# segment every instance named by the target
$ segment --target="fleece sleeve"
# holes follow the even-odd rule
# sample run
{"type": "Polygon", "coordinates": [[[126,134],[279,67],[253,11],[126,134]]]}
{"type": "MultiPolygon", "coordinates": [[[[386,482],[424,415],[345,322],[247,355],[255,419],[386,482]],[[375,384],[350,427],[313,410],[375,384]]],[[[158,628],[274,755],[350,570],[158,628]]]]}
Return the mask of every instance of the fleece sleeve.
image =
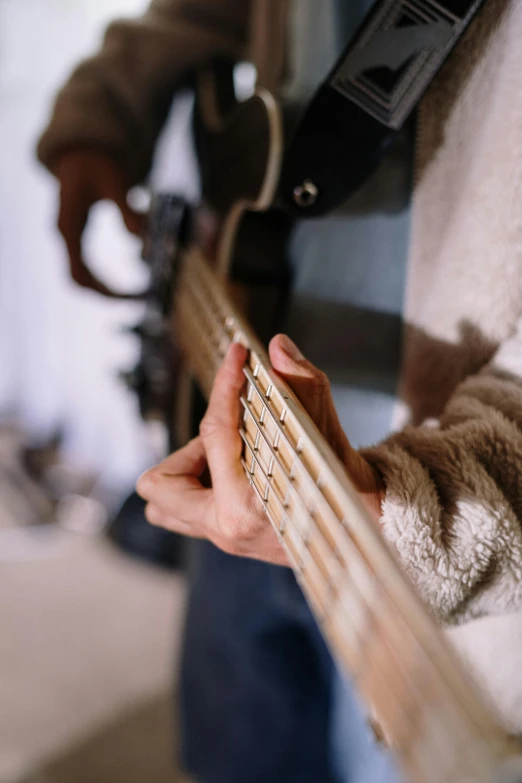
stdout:
{"type": "Polygon", "coordinates": [[[249,0],[153,0],[144,14],[136,19],[115,21],[107,29],[101,49],[97,54],[79,64],[57,96],[49,123],[38,144],[38,157],[49,169],[63,152],[76,148],[92,148],[106,151],[122,161],[131,184],[142,181],[150,167],[155,142],[164,121],[175,90],[190,70],[214,56],[224,56],[237,59],[244,55],[248,28],[249,0]]]}
{"type": "Polygon", "coordinates": [[[405,428],[377,446],[362,452],[382,475],[386,489],[381,522],[383,532],[424,600],[439,620],[449,624],[457,624],[482,615],[513,611],[522,606],[522,321],[515,334],[498,348],[491,362],[477,374],[469,377],[457,387],[438,420],[431,420],[421,426],[405,428]]]}

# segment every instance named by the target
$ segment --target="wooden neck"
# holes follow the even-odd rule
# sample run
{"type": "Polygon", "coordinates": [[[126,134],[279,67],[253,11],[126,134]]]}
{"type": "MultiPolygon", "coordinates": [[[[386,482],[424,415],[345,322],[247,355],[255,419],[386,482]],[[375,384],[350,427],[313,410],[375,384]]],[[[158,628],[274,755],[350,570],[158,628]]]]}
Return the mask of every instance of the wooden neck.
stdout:
{"type": "Polygon", "coordinates": [[[395,751],[409,780],[421,783],[453,783],[495,780],[494,772],[508,748],[506,737],[493,720],[420,602],[351,485],[342,466],[286,385],[271,370],[268,357],[228,297],[225,289],[197,250],[190,251],[180,271],[175,307],[176,335],[187,361],[203,392],[208,396],[216,372],[231,341],[241,341],[250,351],[245,367],[246,391],[241,398],[243,413],[240,433],[244,443],[243,464],[247,475],[277,533],[332,652],[350,674],[377,721],[387,744],[395,751]]]}

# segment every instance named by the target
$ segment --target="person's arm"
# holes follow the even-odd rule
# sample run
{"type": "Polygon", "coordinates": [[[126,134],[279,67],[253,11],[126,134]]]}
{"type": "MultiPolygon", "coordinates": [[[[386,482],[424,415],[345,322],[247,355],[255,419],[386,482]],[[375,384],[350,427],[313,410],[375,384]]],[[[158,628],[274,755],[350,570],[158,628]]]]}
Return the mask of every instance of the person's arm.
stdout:
{"type": "MultiPolygon", "coordinates": [[[[492,363],[458,387],[439,420],[428,425],[407,428],[373,449],[354,451],[340,428],[326,378],[281,338],[275,338],[269,347],[273,367],[286,379],[347,468],[347,472],[373,515],[380,520],[384,533],[425,602],[439,621],[452,625],[478,616],[520,609],[522,597],[522,322],[519,332],[500,347],[492,363]]],[[[199,438],[144,475],[138,483],[138,491],[148,500],[147,515],[151,522],[190,535],[205,537],[230,553],[281,563],[286,561],[245,477],[240,462],[241,440],[237,432],[239,393],[243,383],[241,348],[236,345],[218,374],[199,438]],[[212,490],[198,483],[208,464],[212,480],[212,490]]]]}
{"type": "Polygon", "coordinates": [[[221,55],[237,59],[244,55],[248,28],[249,0],[154,0],[140,18],[114,22],[108,27],[101,50],[94,56],[81,63],[58,94],[50,121],[38,144],[38,157],[52,171],[62,155],[73,150],[86,149],[102,153],[116,161],[123,172],[128,186],[143,181],[150,167],[154,146],[176,88],[190,70],[214,56],[221,55]]]}
{"type": "Polygon", "coordinates": [[[385,489],[381,520],[383,533],[397,553],[404,567],[425,601],[438,619],[451,625],[476,617],[519,609],[522,602],[522,320],[517,332],[499,347],[492,361],[479,373],[470,377],[457,387],[438,420],[431,420],[422,426],[408,427],[374,448],[362,450],[362,454],[383,478],[385,489]]]}
{"type": "Polygon", "coordinates": [[[141,234],[142,220],[126,203],[129,187],[144,179],[150,167],[155,143],[165,118],[175,90],[190,70],[215,55],[242,56],[247,37],[249,0],[153,0],[144,15],[133,20],[114,22],[108,29],[100,52],[79,65],[57,97],[51,120],[38,145],[38,156],[57,178],[60,185],[58,227],[66,244],[71,276],[79,285],[107,296],[120,296],[92,274],[83,256],[82,237],[91,207],[98,201],[109,199],[117,204],[128,231],[141,234]]]}

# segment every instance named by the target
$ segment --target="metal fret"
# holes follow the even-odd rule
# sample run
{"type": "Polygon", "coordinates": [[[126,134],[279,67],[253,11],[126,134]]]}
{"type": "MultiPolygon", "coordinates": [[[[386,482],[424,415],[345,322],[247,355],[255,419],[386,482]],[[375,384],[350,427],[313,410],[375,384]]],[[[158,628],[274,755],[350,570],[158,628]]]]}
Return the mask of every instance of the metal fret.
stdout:
{"type": "Polygon", "coordinates": [[[362,694],[378,716],[409,777],[417,783],[460,783],[490,780],[497,759],[507,748],[506,741],[469,685],[452,653],[441,639],[385,545],[373,521],[368,518],[335,458],[328,450],[291,395],[270,370],[267,357],[232,306],[207,264],[194,252],[186,260],[180,275],[177,314],[177,335],[204,390],[209,391],[219,363],[231,341],[242,341],[251,350],[244,370],[247,387],[241,399],[243,413],[240,432],[243,442],[243,467],[262,506],[275,529],[333,651],[352,673],[362,694]],[[446,751],[450,743],[459,750],[452,755],[446,751]]]}
{"type": "MultiPolygon", "coordinates": [[[[354,600],[363,608],[367,621],[358,628],[356,623],[352,625],[353,631],[346,649],[351,648],[350,653],[353,676],[371,703],[375,689],[380,691],[379,705],[387,705],[393,703],[394,686],[389,679],[382,676],[378,667],[372,664],[372,659],[367,656],[372,638],[382,645],[388,655],[393,654],[383,642],[382,637],[375,632],[375,618],[379,615],[377,598],[374,607],[368,606],[371,591],[368,586],[368,579],[364,579],[362,569],[357,573],[351,575],[353,583],[349,588],[345,584],[344,597],[340,603],[343,613],[343,628],[347,630],[355,605],[354,600]],[[367,585],[362,594],[357,591],[355,585],[362,583],[367,585]],[[346,593],[351,597],[351,602],[346,603],[346,593]],[[359,655],[355,655],[355,649],[364,647],[359,650],[359,655]]],[[[418,727],[415,721],[420,706],[412,678],[403,674],[401,693],[402,700],[396,704],[392,713],[394,720],[394,747],[402,747],[405,751],[417,736],[418,727]]],[[[399,675],[400,665],[396,660],[392,666],[389,658],[386,665],[389,673],[399,675]]],[[[253,398],[251,392],[242,400],[247,414],[253,417],[251,407],[247,402],[253,398]]],[[[301,556],[296,565],[302,579],[305,561],[301,547],[301,556]]],[[[270,448],[270,446],[259,420],[257,434],[261,436],[270,448]]],[[[326,615],[330,610],[328,606],[317,601],[320,610],[326,615]]],[[[297,495],[297,489],[290,483],[287,489],[297,495]]],[[[352,569],[357,562],[352,551],[352,569]]],[[[326,596],[330,591],[327,578],[326,581],[326,596]]],[[[374,575],[370,574],[375,588],[377,584],[374,575]]],[[[262,470],[262,462],[257,458],[257,464],[262,470]]],[[[264,508],[269,511],[268,503],[264,502],[264,508]]],[[[246,375],[251,381],[251,374],[247,370],[246,375]]],[[[441,742],[441,751],[445,748],[441,742]]],[[[277,417],[272,418],[278,423],[277,417]]],[[[244,440],[248,443],[247,435],[244,440]]]]}
{"type": "MultiPolygon", "coordinates": [[[[257,491],[258,497],[280,536],[285,540],[285,535],[290,529],[293,542],[299,555],[297,566],[301,575],[312,567],[315,574],[314,580],[317,588],[321,593],[327,593],[327,581],[324,564],[318,557],[318,552],[309,548],[309,542],[303,532],[300,524],[293,523],[288,529],[287,522],[289,518],[288,507],[269,477],[258,456],[245,430],[240,430],[241,436],[251,458],[251,467],[254,463],[257,470],[249,468],[249,477],[257,491]],[[265,483],[255,481],[260,473],[265,483]],[[274,510],[273,502],[278,507],[274,510]]],[[[299,505],[299,518],[306,518],[308,513],[306,509],[295,492],[295,497],[299,505]]],[[[289,485],[289,490],[296,491],[289,485]]],[[[325,607],[321,606],[324,612],[325,607]]],[[[248,466],[248,462],[244,463],[248,466]]]]}
{"type": "MultiPolygon", "coordinates": [[[[304,557],[302,546],[303,542],[296,527],[284,527],[282,533],[279,526],[276,526],[276,530],[279,534],[282,544],[293,561],[294,569],[301,581],[308,582],[310,588],[319,585],[323,577],[308,549],[304,557]]],[[[258,480],[258,473],[252,466],[258,467],[259,463],[248,442],[244,439],[245,444],[252,460],[250,468],[245,460],[243,463],[247,468],[249,479],[267,515],[272,517],[268,500],[265,496],[262,485],[258,480]]],[[[278,501],[283,516],[287,517],[283,504],[278,501]]]]}
{"type": "MultiPolygon", "coordinates": [[[[272,485],[275,496],[280,504],[284,506],[285,498],[290,494],[295,503],[299,506],[302,514],[310,514],[310,513],[285,470],[284,466],[278,454],[278,450],[273,447],[262,428],[257,424],[245,398],[241,397],[241,402],[244,408],[245,414],[254,424],[259,439],[269,452],[272,475],[268,476],[268,467],[267,470],[267,479],[272,485]],[[274,474],[278,467],[278,478],[282,478],[286,492],[285,497],[281,497],[280,492],[275,481],[274,474]]],[[[332,552],[317,525],[316,521],[312,519],[314,530],[319,535],[323,554],[326,558],[326,562],[322,563],[323,571],[327,574],[331,574],[332,570],[330,563],[332,552]]],[[[248,435],[243,429],[241,433],[246,443],[250,448],[253,444],[248,444],[248,435]]]]}
{"type": "MultiPolygon", "coordinates": [[[[380,617],[378,590],[379,585],[373,574],[369,573],[359,560],[360,566],[352,575],[352,584],[344,583],[339,600],[345,643],[345,650],[349,650],[350,664],[353,677],[371,705],[376,690],[380,691],[376,710],[394,721],[393,748],[406,752],[421,735],[417,719],[422,707],[414,677],[403,669],[400,662],[376,628],[376,618],[380,617]],[[382,668],[377,665],[371,655],[372,648],[385,654],[382,668]],[[400,678],[400,699],[397,699],[397,677],[400,678]],[[349,626],[353,628],[350,637],[345,634],[349,626]],[[362,592],[356,586],[367,585],[362,592]],[[358,619],[353,621],[354,613],[358,614],[358,619]],[[380,668],[389,674],[387,678],[380,668]]],[[[329,614],[332,623],[331,609],[321,595],[328,597],[331,593],[330,583],[323,570],[314,559],[309,550],[304,548],[300,524],[294,523],[294,531],[301,535],[301,541],[291,551],[291,562],[302,586],[315,589],[315,610],[323,617],[329,614]],[[313,575],[310,573],[312,565],[315,569],[313,575]]],[[[250,470],[252,483],[265,510],[269,515],[271,511],[270,499],[275,498],[280,507],[283,520],[288,518],[281,499],[270,484],[268,475],[257,453],[259,449],[255,441],[249,440],[248,433],[242,430],[241,435],[256,467],[255,471],[250,470]],[[269,494],[265,491],[268,486],[273,491],[269,494]]],[[[257,427],[257,434],[270,446],[259,422],[255,422],[257,427]]],[[[247,400],[244,396],[242,400],[246,415],[253,417],[247,400]]],[[[298,496],[297,490],[289,483],[288,490],[298,496]]],[[[446,743],[433,742],[443,751],[446,743]]],[[[301,501],[301,512],[310,513],[301,501]]],[[[430,732],[433,738],[435,725],[430,725],[430,732]]],[[[465,748],[461,745],[461,754],[466,754],[465,748]]],[[[352,569],[357,561],[353,558],[352,569]]],[[[283,539],[283,545],[289,543],[283,539]]]]}
{"type": "Polygon", "coordinates": [[[252,397],[253,392],[257,391],[258,397],[265,411],[270,418],[275,429],[274,441],[272,447],[274,451],[281,451],[280,442],[284,443],[292,459],[290,464],[287,454],[288,470],[290,471],[294,465],[304,468],[300,471],[300,477],[305,483],[308,495],[313,497],[316,505],[326,526],[322,531],[323,536],[329,541],[331,550],[336,558],[343,560],[342,546],[334,546],[334,541],[345,541],[346,537],[341,530],[342,520],[334,512],[323,494],[325,488],[324,484],[319,483],[320,475],[315,481],[305,467],[305,459],[297,451],[297,445],[293,444],[290,436],[285,429],[285,423],[271,407],[270,400],[265,400],[263,393],[256,378],[249,368],[245,366],[244,373],[250,385],[249,393],[252,397]]]}

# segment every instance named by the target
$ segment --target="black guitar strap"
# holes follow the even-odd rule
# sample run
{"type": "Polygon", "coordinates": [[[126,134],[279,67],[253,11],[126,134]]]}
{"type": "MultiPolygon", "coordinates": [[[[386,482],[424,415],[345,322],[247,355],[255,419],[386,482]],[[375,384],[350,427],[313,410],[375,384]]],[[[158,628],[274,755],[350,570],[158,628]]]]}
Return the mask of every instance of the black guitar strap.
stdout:
{"type": "Polygon", "coordinates": [[[308,106],[285,154],[277,199],[284,209],[302,217],[313,217],[330,212],[346,200],[362,183],[374,169],[420,100],[436,74],[481,6],[484,0],[377,0],[355,35],[324,82],[317,91],[308,106]]]}

